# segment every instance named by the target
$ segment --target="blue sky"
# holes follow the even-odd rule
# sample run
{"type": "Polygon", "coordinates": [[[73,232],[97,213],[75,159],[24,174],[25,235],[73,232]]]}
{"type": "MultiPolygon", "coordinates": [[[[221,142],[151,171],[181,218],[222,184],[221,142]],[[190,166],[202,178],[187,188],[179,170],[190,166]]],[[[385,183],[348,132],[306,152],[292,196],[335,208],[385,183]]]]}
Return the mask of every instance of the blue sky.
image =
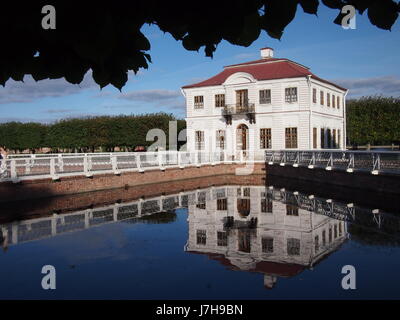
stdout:
{"type": "Polygon", "coordinates": [[[376,28],[369,23],[366,13],[362,16],[357,15],[356,30],[345,30],[332,22],[338,13],[321,5],[318,16],[305,14],[299,6],[294,22],[287,27],[281,41],[273,39],[263,32],[257,41],[247,48],[232,45],[226,42],[220,43],[213,59],[205,57],[204,51],[187,51],[168,34],[164,34],[155,26],[146,25],[141,29],[151,42],[151,50],[152,62],[147,70],[142,70],[136,75],[131,73],[128,82],[121,92],[111,86],[101,89],[93,82],[89,73],[81,85],[71,85],[62,79],[34,82],[29,76],[25,77],[25,83],[8,81],[5,88],[0,87],[0,122],[11,121],[26,121],[52,122],[62,118],[102,115],[135,114],[163,111],[184,119],[184,100],[180,92],[181,86],[206,79],[221,71],[223,66],[258,59],[260,48],[267,46],[275,48],[275,57],[288,58],[311,68],[312,72],[323,78],[333,81],[350,89],[349,97],[376,94],[381,94],[389,96],[400,96],[400,23],[398,19],[391,32],[376,28]]]}

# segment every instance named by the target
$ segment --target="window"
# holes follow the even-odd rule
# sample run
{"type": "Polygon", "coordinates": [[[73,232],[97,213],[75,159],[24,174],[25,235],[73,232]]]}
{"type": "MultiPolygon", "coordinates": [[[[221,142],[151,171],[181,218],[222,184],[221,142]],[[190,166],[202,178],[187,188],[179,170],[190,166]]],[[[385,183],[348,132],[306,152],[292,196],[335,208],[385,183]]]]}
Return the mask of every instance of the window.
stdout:
{"type": "Polygon", "coordinates": [[[317,89],[315,88],[313,88],[313,103],[317,103],[317,89]]]}
{"type": "Polygon", "coordinates": [[[330,149],[332,148],[332,138],[331,129],[328,128],[327,131],[327,148],[330,149]]]}
{"type": "Polygon", "coordinates": [[[225,105],[225,94],[216,94],[215,97],[215,107],[224,107],[225,105]]]}
{"type": "Polygon", "coordinates": [[[335,108],[336,108],[336,102],[335,104],[336,99],[335,101],[335,95],[332,95],[332,107],[335,108]]]}
{"type": "Polygon", "coordinates": [[[298,207],[295,206],[290,204],[286,204],[286,214],[289,216],[296,216],[300,215],[298,213],[298,207]]]}
{"type": "Polygon", "coordinates": [[[315,246],[315,252],[318,252],[319,250],[319,237],[317,234],[315,237],[315,242],[314,240],[315,244],[314,242],[315,246]]]}
{"type": "Polygon", "coordinates": [[[313,128],[313,148],[316,149],[317,149],[317,128],[313,128]]]}
{"type": "Polygon", "coordinates": [[[216,147],[222,150],[226,149],[225,148],[225,130],[217,130],[216,133],[216,147]]]}
{"type": "Polygon", "coordinates": [[[200,202],[196,204],[196,208],[201,209],[206,209],[206,203],[204,202],[200,202]]]}
{"type": "Polygon", "coordinates": [[[337,230],[337,226],[335,223],[334,230],[334,238],[336,239],[338,234],[337,230]]]}
{"type": "Polygon", "coordinates": [[[321,128],[321,136],[320,134],[321,142],[320,140],[321,144],[321,149],[325,148],[325,129],[323,128],[321,128]]]}
{"type": "Polygon", "coordinates": [[[333,129],[333,140],[332,138],[333,142],[332,140],[333,146],[331,147],[336,148],[337,148],[336,135],[336,129],[333,129]]]}
{"type": "Polygon", "coordinates": [[[243,252],[250,253],[251,249],[251,236],[249,231],[247,230],[240,230],[239,228],[238,233],[238,250],[243,252]]]}
{"type": "Polygon", "coordinates": [[[272,142],[271,129],[269,128],[261,128],[260,131],[260,149],[268,149],[272,148],[272,142]]]}
{"type": "Polygon", "coordinates": [[[243,217],[247,217],[250,213],[250,199],[246,199],[240,198],[242,199],[237,199],[237,209],[239,214],[243,217]]]}
{"type": "Polygon", "coordinates": [[[300,240],[298,239],[292,238],[288,238],[287,241],[287,251],[288,255],[300,255],[300,240]]]}
{"type": "Polygon", "coordinates": [[[330,107],[330,95],[331,94],[327,93],[327,106],[330,107]]]}
{"type": "Polygon", "coordinates": [[[220,246],[227,246],[227,232],[219,231],[217,233],[217,245],[220,246]]]}
{"type": "Polygon", "coordinates": [[[342,236],[342,223],[339,223],[339,236],[342,236]]]}
{"type": "Polygon", "coordinates": [[[326,232],[327,231],[323,230],[322,235],[322,245],[325,246],[326,244],[326,232]]]}
{"type": "Polygon", "coordinates": [[[337,96],[337,108],[340,109],[340,100],[341,100],[339,96],[337,96]]]}
{"type": "Polygon", "coordinates": [[[217,199],[217,210],[223,211],[221,210],[227,210],[227,198],[220,198],[222,199],[217,199]]]}
{"type": "Polygon", "coordinates": [[[266,213],[272,213],[273,211],[273,203],[271,199],[269,198],[265,199],[261,199],[261,212],[266,213]]]}
{"type": "Polygon", "coordinates": [[[330,226],[329,231],[329,243],[333,242],[332,241],[332,229],[330,226]]]}
{"type": "Polygon", "coordinates": [[[248,90],[246,89],[244,90],[237,90],[236,93],[236,103],[238,107],[243,107],[248,106],[248,90]]]}
{"type": "Polygon", "coordinates": [[[338,137],[337,142],[337,146],[340,150],[341,146],[341,131],[339,128],[337,131],[338,137]]]}
{"type": "Polygon", "coordinates": [[[292,87],[290,88],[286,88],[285,91],[285,102],[290,103],[297,102],[297,89],[296,87],[292,87]]]}
{"type": "Polygon", "coordinates": [[[271,237],[263,237],[262,240],[262,252],[265,253],[273,253],[274,249],[273,245],[274,239],[271,237]]]}
{"type": "Polygon", "coordinates": [[[197,244],[204,245],[206,245],[206,230],[197,230],[197,244]]]}
{"type": "Polygon", "coordinates": [[[322,91],[320,91],[320,104],[323,105],[324,105],[324,92],[322,91]]]}
{"type": "Polygon", "coordinates": [[[243,188],[243,196],[246,197],[250,197],[250,188],[246,187],[247,188],[243,188]]]}
{"type": "Polygon", "coordinates": [[[203,96],[195,96],[194,99],[194,107],[195,109],[199,109],[204,107],[204,103],[203,96]]]}
{"type": "Polygon", "coordinates": [[[290,148],[297,148],[297,128],[285,128],[285,148],[289,149],[290,148]]]}
{"type": "Polygon", "coordinates": [[[198,150],[204,150],[204,131],[195,131],[195,149],[198,150]]]}
{"type": "Polygon", "coordinates": [[[259,103],[262,104],[270,104],[271,102],[271,91],[270,89],[266,89],[264,90],[260,90],[259,93],[259,103]]]}

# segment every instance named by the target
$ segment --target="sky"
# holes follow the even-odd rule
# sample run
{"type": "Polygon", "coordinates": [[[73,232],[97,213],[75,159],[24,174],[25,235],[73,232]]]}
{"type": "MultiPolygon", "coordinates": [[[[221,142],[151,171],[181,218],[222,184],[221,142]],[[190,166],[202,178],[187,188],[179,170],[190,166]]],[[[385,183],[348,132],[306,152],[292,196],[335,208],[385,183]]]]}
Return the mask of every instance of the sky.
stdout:
{"type": "Polygon", "coordinates": [[[400,18],[396,22],[391,31],[382,30],[370,24],[366,14],[356,16],[356,29],[345,29],[333,23],[338,12],[321,5],[317,16],[306,14],[299,7],[294,21],[287,27],[281,40],[270,38],[264,31],[250,47],[234,46],[225,41],[219,44],[213,58],[206,57],[203,48],[198,51],[188,51],[168,34],[164,34],[154,25],[144,25],[142,31],[152,44],[149,52],[153,60],[148,69],[141,69],[138,74],[130,73],[128,82],[121,92],[110,85],[101,90],[93,81],[89,71],[81,85],[68,84],[64,79],[34,81],[30,76],[26,76],[23,83],[9,80],[4,88],[0,86],[0,122],[14,121],[51,123],[64,118],[104,115],[137,114],[156,112],[164,112],[171,113],[179,118],[185,118],[184,99],[179,89],[184,85],[194,83],[208,78],[222,71],[223,66],[259,59],[259,49],[266,46],[274,48],[274,56],[278,58],[287,58],[309,67],[314,74],[348,88],[350,98],[376,94],[400,97],[400,18]]]}

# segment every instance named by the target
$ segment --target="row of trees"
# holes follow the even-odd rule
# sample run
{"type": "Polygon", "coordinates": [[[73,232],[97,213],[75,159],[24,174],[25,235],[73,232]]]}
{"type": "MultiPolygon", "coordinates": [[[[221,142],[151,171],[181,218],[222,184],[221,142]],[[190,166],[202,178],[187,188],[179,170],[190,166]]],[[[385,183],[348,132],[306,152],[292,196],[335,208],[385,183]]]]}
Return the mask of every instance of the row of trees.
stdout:
{"type": "Polygon", "coordinates": [[[0,144],[15,152],[19,152],[28,149],[32,152],[45,147],[50,148],[54,152],[93,152],[97,150],[106,151],[114,151],[117,146],[122,150],[127,151],[131,151],[137,146],[150,146],[155,141],[146,141],[146,136],[149,130],[156,128],[163,130],[166,135],[168,144],[169,125],[170,121],[177,121],[177,129],[178,133],[186,127],[185,121],[176,119],[173,115],[164,113],[156,113],[154,114],[123,116],[110,116],[92,117],[61,120],[53,124],[28,123],[12,122],[0,124],[0,144]]]}
{"type": "Polygon", "coordinates": [[[371,96],[347,101],[347,137],[349,145],[387,145],[393,143],[397,145],[400,143],[400,97],[396,98],[391,97],[371,96]]]}
{"type": "MultiPolygon", "coordinates": [[[[146,136],[149,130],[156,128],[163,130],[168,137],[169,130],[169,121],[177,121],[178,133],[187,126],[185,121],[176,119],[173,115],[164,113],[151,114],[131,116],[108,116],[68,119],[62,120],[53,124],[27,123],[12,122],[0,124],[0,144],[15,152],[29,149],[32,153],[37,149],[45,147],[51,148],[55,152],[92,152],[96,150],[107,151],[112,151],[117,147],[124,151],[131,151],[137,146],[150,146],[153,141],[146,141],[146,136]]],[[[363,145],[368,144],[375,145],[400,144],[400,98],[373,96],[347,101],[347,131],[348,145],[363,145]]]]}

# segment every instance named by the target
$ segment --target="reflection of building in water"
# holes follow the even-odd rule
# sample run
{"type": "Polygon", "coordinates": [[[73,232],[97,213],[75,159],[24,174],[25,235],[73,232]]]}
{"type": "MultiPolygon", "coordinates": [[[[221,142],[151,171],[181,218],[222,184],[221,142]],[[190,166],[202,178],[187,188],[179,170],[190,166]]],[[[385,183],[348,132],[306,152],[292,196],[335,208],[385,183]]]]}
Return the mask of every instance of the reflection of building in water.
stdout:
{"type": "Polygon", "coordinates": [[[189,204],[189,238],[186,246],[186,250],[193,253],[203,253],[229,267],[236,270],[244,270],[264,273],[264,283],[266,287],[272,288],[278,277],[288,277],[296,275],[306,268],[310,268],[321,259],[339,247],[347,237],[346,222],[302,209],[287,197],[279,197],[264,187],[250,187],[230,186],[226,187],[211,188],[198,193],[197,204],[189,204]]]}

